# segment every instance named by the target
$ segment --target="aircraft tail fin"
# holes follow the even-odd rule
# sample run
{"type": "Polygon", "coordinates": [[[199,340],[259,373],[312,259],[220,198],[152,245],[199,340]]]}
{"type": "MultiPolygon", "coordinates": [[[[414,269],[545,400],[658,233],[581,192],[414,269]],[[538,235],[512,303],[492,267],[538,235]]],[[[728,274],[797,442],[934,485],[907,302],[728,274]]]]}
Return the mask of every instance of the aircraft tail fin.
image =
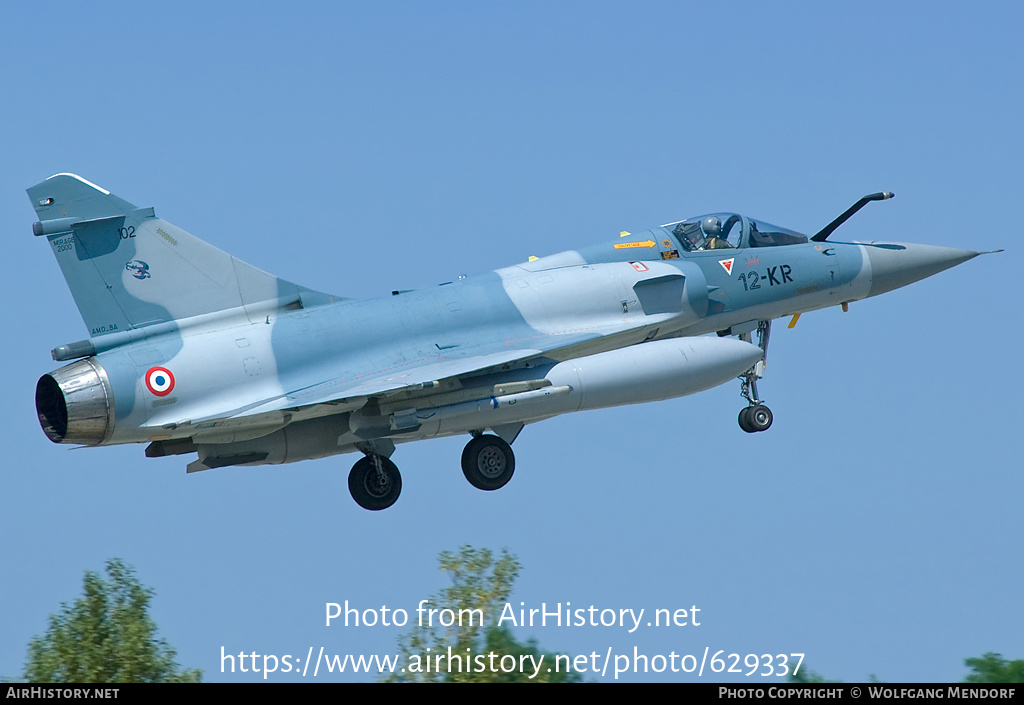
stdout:
{"type": "Polygon", "coordinates": [[[270,303],[295,308],[331,301],[333,297],[297,286],[245,263],[155,216],[154,208],[141,209],[75,174],[57,174],[27,190],[40,221],[33,225],[33,234],[47,238],[92,337],[236,308],[248,311],[257,303],[264,312],[270,303]]]}

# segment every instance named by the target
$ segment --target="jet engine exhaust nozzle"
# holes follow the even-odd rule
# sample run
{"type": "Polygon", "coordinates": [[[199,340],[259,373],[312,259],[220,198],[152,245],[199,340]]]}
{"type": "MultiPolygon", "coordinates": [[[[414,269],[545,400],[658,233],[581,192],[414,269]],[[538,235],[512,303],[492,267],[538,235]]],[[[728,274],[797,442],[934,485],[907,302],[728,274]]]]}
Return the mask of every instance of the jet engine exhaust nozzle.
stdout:
{"type": "Polygon", "coordinates": [[[40,378],[37,384],[35,399],[38,416],[43,431],[52,442],[77,444],[89,446],[99,445],[108,440],[113,430],[114,415],[112,390],[104,368],[90,358],[73,363],[40,378]]]}

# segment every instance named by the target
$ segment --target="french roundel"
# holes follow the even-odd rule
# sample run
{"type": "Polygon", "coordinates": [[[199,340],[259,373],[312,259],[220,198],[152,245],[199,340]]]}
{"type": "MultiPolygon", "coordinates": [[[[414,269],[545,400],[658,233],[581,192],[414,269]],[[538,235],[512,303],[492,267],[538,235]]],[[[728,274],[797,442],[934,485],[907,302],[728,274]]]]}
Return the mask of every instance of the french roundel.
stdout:
{"type": "Polygon", "coordinates": [[[175,381],[173,374],[167,369],[163,367],[153,367],[145,374],[145,382],[147,387],[152,394],[162,397],[170,394],[174,387],[175,381]]]}

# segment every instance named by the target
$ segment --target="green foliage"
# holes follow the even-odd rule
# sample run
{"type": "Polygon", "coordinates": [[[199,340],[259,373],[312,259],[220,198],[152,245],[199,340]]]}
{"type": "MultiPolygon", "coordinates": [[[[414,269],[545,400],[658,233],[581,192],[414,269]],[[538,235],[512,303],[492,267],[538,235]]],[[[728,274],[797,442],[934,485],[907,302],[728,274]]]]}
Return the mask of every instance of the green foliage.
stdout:
{"type": "Polygon", "coordinates": [[[801,668],[797,673],[789,672],[788,681],[792,683],[817,684],[818,683],[837,683],[843,681],[833,681],[828,679],[817,673],[806,668],[801,668]]]}
{"type": "Polygon", "coordinates": [[[982,657],[965,659],[965,665],[973,671],[963,681],[969,683],[1024,683],[1024,660],[1006,661],[999,653],[987,652],[982,657]]]}
{"type": "Polygon", "coordinates": [[[521,567],[519,560],[504,548],[497,560],[489,549],[478,549],[465,545],[456,553],[444,550],[439,556],[439,569],[450,576],[451,584],[427,599],[423,605],[424,610],[438,610],[431,616],[425,613],[423,622],[398,640],[406,671],[385,675],[384,681],[395,682],[575,682],[580,680],[578,674],[548,673],[547,668],[554,665],[555,654],[543,652],[533,639],[524,644],[516,641],[509,629],[497,627],[497,619],[510,594],[521,567]],[[544,665],[533,679],[529,677],[535,671],[528,666],[508,673],[481,666],[492,662],[489,657],[492,652],[499,661],[502,656],[514,656],[517,664],[537,662],[542,656],[544,665]],[[441,669],[434,668],[436,662],[424,669],[425,657],[433,658],[442,655],[441,669]],[[442,609],[457,617],[446,627],[440,618],[442,609]],[[449,665],[446,658],[449,653],[464,660],[449,665]]]}
{"type": "MultiPolygon", "coordinates": [[[[965,665],[973,671],[962,681],[966,683],[1024,683],[1024,660],[1007,661],[998,653],[988,652],[981,657],[965,659],[965,665]]],[[[790,674],[788,682],[797,683],[817,683],[838,682],[842,681],[831,681],[816,673],[807,669],[803,669],[797,674],[790,674]]],[[[872,674],[868,682],[877,683],[881,682],[872,674]]]]}
{"type": "Polygon", "coordinates": [[[533,660],[527,659],[525,663],[543,663],[542,668],[531,678],[535,671],[526,668],[528,672],[517,672],[505,673],[500,671],[476,675],[473,682],[486,682],[513,683],[525,682],[540,683],[574,683],[583,681],[580,674],[562,669],[555,673],[555,661],[557,654],[541,650],[536,640],[531,638],[524,644],[516,641],[509,629],[502,627],[492,627],[487,631],[485,648],[487,652],[505,655],[513,655],[520,664],[519,656],[532,656],[533,660]]]}
{"type": "Polygon", "coordinates": [[[200,670],[180,670],[175,662],[175,652],[164,640],[156,638],[156,626],[147,613],[153,592],[139,583],[132,570],[119,559],[110,559],[106,565],[107,580],[89,570],[84,576],[84,595],[71,606],[63,603],[60,614],[50,615],[47,633],[31,641],[23,677],[30,682],[79,683],[151,682],[198,682],[202,675],[200,670]]]}

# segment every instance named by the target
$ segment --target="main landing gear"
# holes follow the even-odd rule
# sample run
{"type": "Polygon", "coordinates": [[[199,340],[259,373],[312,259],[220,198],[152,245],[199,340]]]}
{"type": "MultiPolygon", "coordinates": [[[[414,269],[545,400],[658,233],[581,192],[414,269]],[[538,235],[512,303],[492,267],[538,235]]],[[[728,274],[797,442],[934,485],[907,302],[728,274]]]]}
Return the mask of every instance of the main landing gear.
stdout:
{"type": "MultiPolygon", "coordinates": [[[[757,328],[758,338],[758,345],[762,350],[764,354],[763,358],[739,378],[742,380],[741,395],[748,401],[748,406],[739,412],[738,421],[741,429],[748,433],[753,433],[767,430],[772,425],[773,417],[770,410],[758,397],[756,381],[763,376],[770,333],[771,321],[760,321],[757,328]]],[[[751,342],[750,333],[744,333],[738,337],[746,342],[751,342]]]]}
{"type": "MultiPolygon", "coordinates": [[[[402,482],[398,468],[388,457],[394,450],[394,445],[387,441],[373,441],[356,446],[365,454],[351,469],[348,480],[350,493],[357,504],[367,510],[378,511],[392,506],[401,494],[402,482]]],[[[499,489],[508,483],[513,476],[515,465],[514,454],[508,442],[497,436],[475,432],[465,447],[462,456],[462,469],[467,480],[478,489],[490,491],[499,489]]]]}
{"type": "Polygon", "coordinates": [[[509,444],[498,436],[480,434],[473,437],[464,448],[461,461],[463,472],[468,481],[476,488],[489,491],[499,489],[509,482],[514,472],[515,460],[513,452],[509,444]]]}
{"type": "MultiPolygon", "coordinates": [[[[348,480],[350,493],[355,501],[365,509],[373,511],[383,510],[393,505],[399,497],[402,485],[401,476],[397,467],[389,458],[379,452],[380,449],[373,446],[360,444],[360,449],[366,456],[355,463],[350,472],[348,480]]],[[[394,446],[391,444],[389,452],[393,452],[394,446]]]]}

